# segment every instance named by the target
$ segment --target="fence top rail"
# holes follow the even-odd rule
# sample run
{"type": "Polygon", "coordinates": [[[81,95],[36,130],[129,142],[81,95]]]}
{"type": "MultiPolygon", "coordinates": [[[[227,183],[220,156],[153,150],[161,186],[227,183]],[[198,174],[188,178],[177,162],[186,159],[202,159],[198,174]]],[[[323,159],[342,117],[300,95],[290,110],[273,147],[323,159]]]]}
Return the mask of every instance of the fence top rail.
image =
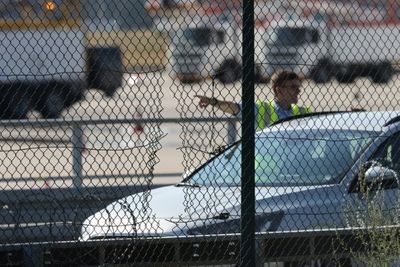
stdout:
{"type": "Polygon", "coordinates": [[[28,119],[18,120],[0,120],[0,126],[7,127],[35,126],[38,127],[61,126],[75,126],[90,125],[109,124],[122,123],[120,124],[129,123],[180,123],[205,122],[203,123],[212,122],[237,122],[242,120],[237,117],[182,117],[180,118],[127,118],[91,119],[79,119],[81,120],[73,119],[38,119],[32,120],[28,119]]]}

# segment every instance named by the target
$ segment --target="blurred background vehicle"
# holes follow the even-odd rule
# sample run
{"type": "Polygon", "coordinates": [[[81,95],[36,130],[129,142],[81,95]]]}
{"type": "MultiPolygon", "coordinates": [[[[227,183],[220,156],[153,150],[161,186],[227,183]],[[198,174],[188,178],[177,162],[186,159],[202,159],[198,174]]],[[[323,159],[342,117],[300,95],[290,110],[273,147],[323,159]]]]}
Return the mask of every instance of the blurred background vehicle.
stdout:
{"type": "Polygon", "coordinates": [[[80,0],[43,0],[39,1],[11,1],[3,3],[0,21],[0,37],[2,41],[0,45],[0,67],[2,71],[0,78],[0,96],[2,100],[0,104],[0,119],[22,119],[27,117],[28,112],[34,110],[38,112],[45,118],[56,118],[60,116],[62,111],[76,102],[83,99],[85,90],[95,88],[102,91],[108,96],[112,96],[117,89],[122,85],[122,72],[121,54],[118,47],[88,46],[85,37],[86,29],[80,15],[80,0]]]}

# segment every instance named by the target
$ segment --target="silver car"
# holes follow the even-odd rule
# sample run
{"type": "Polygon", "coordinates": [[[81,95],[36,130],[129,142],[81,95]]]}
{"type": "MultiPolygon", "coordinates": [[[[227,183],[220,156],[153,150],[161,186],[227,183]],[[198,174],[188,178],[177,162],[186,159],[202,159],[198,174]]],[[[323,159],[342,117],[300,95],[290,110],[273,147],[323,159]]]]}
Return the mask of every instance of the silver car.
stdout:
{"type": "MultiPolygon", "coordinates": [[[[360,194],[367,188],[372,192],[379,190],[382,194],[383,206],[392,210],[398,197],[397,173],[400,166],[400,112],[346,112],[342,113],[325,113],[290,119],[276,124],[255,134],[256,224],[256,232],[311,230],[363,225],[369,222],[357,222],[357,212],[363,212],[359,207],[367,204],[368,198],[360,198],[360,194]]],[[[182,183],[128,196],[110,204],[84,221],[81,231],[81,239],[86,240],[113,237],[145,236],[180,236],[236,233],[240,232],[241,166],[241,141],[231,145],[200,167],[185,176],[182,183]]]]}

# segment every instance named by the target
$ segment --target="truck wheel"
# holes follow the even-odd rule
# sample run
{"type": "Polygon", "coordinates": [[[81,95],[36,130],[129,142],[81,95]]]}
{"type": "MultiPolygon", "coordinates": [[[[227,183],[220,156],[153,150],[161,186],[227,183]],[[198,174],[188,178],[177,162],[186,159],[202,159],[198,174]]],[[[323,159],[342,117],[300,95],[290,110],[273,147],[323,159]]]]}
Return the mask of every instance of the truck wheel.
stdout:
{"type": "Polygon", "coordinates": [[[351,70],[347,68],[342,68],[344,69],[339,69],[335,76],[336,76],[336,80],[340,83],[353,83],[355,80],[356,76],[351,70]]]}
{"type": "Polygon", "coordinates": [[[21,97],[21,98],[17,100],[13,99],[8,103],[7,102],[8,107],[6,110],[5,114],[0,114],[0,118],[9,119],[26,119],[29,111],[30,111],[30,107],[29,103],[30,101],[31,100],[26,97],[21,97]]]}
{"type": "Polygon", "coordinates": [[[374,68],[370,77],[373,82],[376,83],[388,83],[392,77],[393,73],[393,69],[390,63],[386,62],[379,65],[374,68]]]}
{"type": "Polygon", "coordinates": [[[321,84],[329,82],[331,78],[330,75],[330,71],[324,68],[325,69],[320,69],[316,70],[313,72],[311,77],[314,82],[318,84],[321,84]]]}
{"type": "Polygon", "coordinates": [[[32,93],[28,84],[19,82],[13,82],[9,83],[0,83],[0,119],[26,119],[27,115],[31,108],[30,103],[31,103],[32,93]]]}
{"type": "Polygon", "coordinates": [[[61,95],[56,93],[57,92],[51,92],[51,93],[47,95],[46,99],[44,100],[44,104],[40,110],[38,111],[41,113],[42,117],[46,119],[55,118],[59,118],[64,108],[64,100],[61,95]]]}
{"type": "Polygon", "coordinates": [[[123,73],[122,68],[121,50],[117,47],[101,48],[96,47],[87,49],[88,80],[88,84],[89,88],[94,88],[102,91],[108,96],[112,96],[118,88],[122,86],[123,73]]]}
{"type": "Polygon", "coordinates": [[[311,78],[315,83],[320,84],[325,83],[330,81],[332,73],[332,68],[330,62],[327,60],[321,60],[317,65],[311,72],[311,78]]]}
{"type": "Polygon", "coordinates": [[[217,72],[216,77],[217,78],[224,84],[233,83],[240,79],[241,74],[240,76],[241,69],[239,63],[238,63],[234,60],[226,60],[221,66],[217,72]]]}

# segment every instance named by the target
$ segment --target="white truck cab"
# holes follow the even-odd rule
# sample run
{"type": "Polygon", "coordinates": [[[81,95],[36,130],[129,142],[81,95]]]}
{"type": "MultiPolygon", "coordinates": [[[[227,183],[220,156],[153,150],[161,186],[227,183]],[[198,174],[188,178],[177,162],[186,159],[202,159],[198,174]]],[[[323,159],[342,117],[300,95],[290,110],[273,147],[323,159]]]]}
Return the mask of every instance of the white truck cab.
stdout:
{"type": "Polygon", "coordinates": [[[224,22],[214,21],[210,21],[204,22],[199,22],[195,21],[190,23],[185,27],[175,32],[172,38],[172,58],[171,60],[173,72],[180,81],[187,82],[199,81],[208,77],[215,77],[225,83],[230,83],[239,79],[241,74],[241,60],[240,56],[241,52],[240,38],[239,36],[240,32],[238,28],[228,21],[224,22]]]}
{"type": "MultiPolygon", "coordinates": [[[[304,18],[296,18],[294,19],[284,20],[284,19],[271,23],[266,32],[265,39],[266,45],[265,50],[266,56],[266,68],[265,72],[270,76],[275,72],[281,69],[289,69],[306,76],[310,76],[314,68],[315,62],[322,62],[330,57],[327,45],[328,39],[328,33],[326,30],[326,24],[323,22],[311,21],[304,18]]],[[[321,76],[316,79],[327,79],[321,76]]],[[[323,72],[319,75],[325,75],[323,72]]]]}
{"type": "MultiPolygon", "coordinates": [[[[223,83],[233,83],[239,80],[242,75],[242,28],[236,21],[228,16],[226,17],[217,16],[206,19],[195,20],[182,27],[173,34],[171,51],[172,55],[171,59],[172,71],[176,77],[182,82],[197,82],[209,78],[214,78],[223,83]]],[[[265,62],[265,41],[263,40],[265,35],[265,27],[260,26],[255,29],[254,43],[255,41],[255,77],[257,82],[263,82],[265,76],[263,66],[265,62]]]]}

